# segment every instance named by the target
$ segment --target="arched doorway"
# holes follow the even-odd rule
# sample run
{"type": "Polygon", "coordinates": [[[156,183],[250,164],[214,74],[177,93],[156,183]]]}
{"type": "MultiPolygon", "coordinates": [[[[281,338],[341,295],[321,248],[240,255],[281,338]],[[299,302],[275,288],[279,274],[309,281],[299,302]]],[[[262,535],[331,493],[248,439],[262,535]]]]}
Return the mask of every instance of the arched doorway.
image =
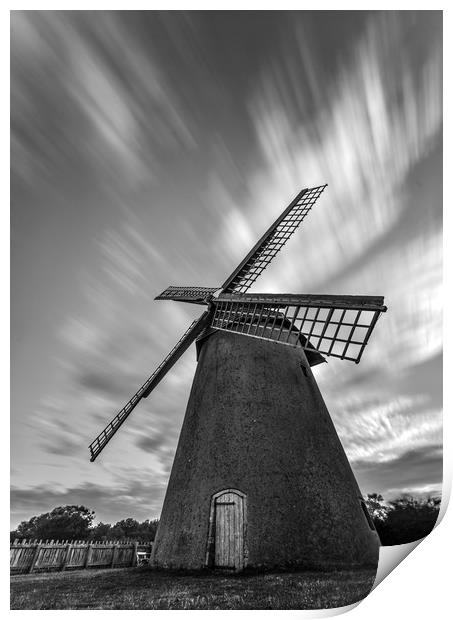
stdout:
{"type": "Polygon", "coordinates": [[[214,494],[211,501],[210,522],[207,562],[210,567],[239,570],[244,569],[246,510],[246,495],[236,489],[227,489],[214,494]]]}

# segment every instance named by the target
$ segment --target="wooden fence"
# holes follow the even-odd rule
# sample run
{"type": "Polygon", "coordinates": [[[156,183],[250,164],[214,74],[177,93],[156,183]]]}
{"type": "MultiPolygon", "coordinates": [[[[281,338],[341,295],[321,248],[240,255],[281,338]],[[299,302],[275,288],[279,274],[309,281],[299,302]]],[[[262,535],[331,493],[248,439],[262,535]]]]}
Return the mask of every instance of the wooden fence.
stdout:
{"type": "Polygon", "coordinates": [[[14,574],[48,570],[61,570],[91,568],[107,568],[135,566],[137,562],[137,553],[151,553],[152,543],[141,543],[134,541],[64,541],[20,540],[16,539],[10,546],[10,572],[14,574]]]}

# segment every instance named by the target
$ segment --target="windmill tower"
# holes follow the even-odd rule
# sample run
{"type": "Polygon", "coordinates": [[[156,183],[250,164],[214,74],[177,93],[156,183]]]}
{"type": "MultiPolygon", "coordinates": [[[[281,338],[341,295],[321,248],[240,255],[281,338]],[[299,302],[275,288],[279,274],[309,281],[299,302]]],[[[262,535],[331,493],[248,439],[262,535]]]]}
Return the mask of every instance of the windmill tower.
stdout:
{"type": "Polygon", "coordinates": [[[191,325],[158,368],[89,447],[93,462],[142,398],[146,398],[195,339],[198,362],[153,549],[154,565],[164,567],[197,569],[207,567],[242,569],[246,567],[280,567],[333,568],[377,564],[379,541],[350,466],[310,367],[325,361],[323,355],[359,362],[380,313],[384,312],[383,297],[323,295],[251,294],[246,292],[295,231],[324,190],[326,185],[302,190],[277,219],[220,288],[169,287],[155,299],[182,301],[208,306],[204,313],[191,325]]]}

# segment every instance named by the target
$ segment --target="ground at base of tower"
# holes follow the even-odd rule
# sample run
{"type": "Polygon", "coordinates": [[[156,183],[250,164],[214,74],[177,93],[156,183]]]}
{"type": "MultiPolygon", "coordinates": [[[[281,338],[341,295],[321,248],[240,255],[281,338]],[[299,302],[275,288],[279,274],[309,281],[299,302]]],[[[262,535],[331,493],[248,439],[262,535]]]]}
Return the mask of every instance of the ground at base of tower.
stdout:
{"type": "Polygon", "coordinates": [[[366,597],[372,588],[376,573],[375,569],[359,569],[330,572],[318,572],[314,571],[233,575],[169,573],[165,571],[156,571],[146,567],[122,569],[108,569],[27,575],[19,575],[11,577],[11,609],[172,609],[176,610],[215,609],[318,609],[340,607],[359,601],[366,597]]]}

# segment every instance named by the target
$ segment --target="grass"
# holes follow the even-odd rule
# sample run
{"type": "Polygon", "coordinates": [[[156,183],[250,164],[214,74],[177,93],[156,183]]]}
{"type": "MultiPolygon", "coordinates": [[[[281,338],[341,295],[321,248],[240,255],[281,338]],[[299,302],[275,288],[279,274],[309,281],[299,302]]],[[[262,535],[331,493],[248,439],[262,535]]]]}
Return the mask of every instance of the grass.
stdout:
{"type": "Polygon", "coordinates": [[[147,567],[136,568],[89,570],[29,575],[16,575],[11,578],[11,609],[171,609],[175,610],[214,609],[317,609],[338,607],[351,604],[364,598],[372,588],[376,570],[367,569],[332,572],[303,572],[230,575],[209,573],[197,574],[172,573],[153,570],[147,567]]]}

